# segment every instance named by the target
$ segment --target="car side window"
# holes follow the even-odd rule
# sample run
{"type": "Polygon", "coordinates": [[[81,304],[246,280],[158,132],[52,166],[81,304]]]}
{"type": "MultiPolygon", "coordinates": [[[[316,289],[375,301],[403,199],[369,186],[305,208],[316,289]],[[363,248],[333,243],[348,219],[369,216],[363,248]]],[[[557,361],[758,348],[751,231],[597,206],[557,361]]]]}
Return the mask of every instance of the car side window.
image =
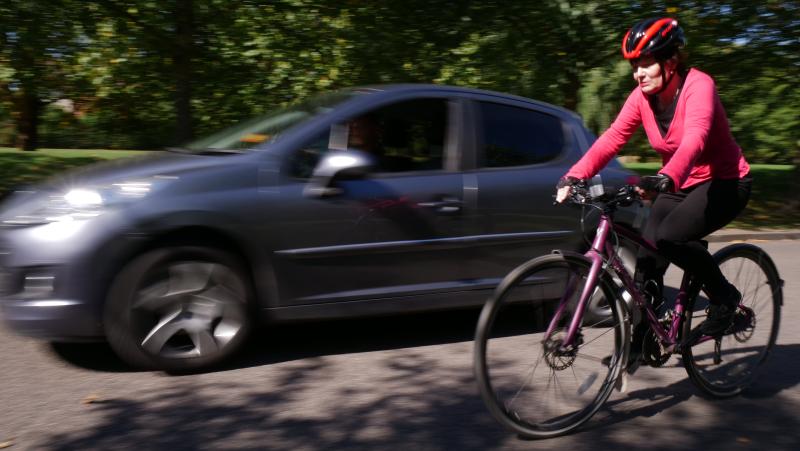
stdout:
{"type": "Polygon", "coordinates": [[[481,102],[480,107],[484,142],[483,167],[509,167],[536,164],[549,161],[557,157],[564,148],[565,140],[561,122],[557,117],[537,111],[489,102],[481,102]]]}
{"type": "Polygon", "coordinates": [[[311,140],[294,154],[290,163],[290,172],[292,177],[306,179],[310,177],[320,157],[329,149],[355,149],[370,153],[375,157],[377,165],[376,172],[383,173],[394,173],[442,169],[444,156],[447,118],[447,101],[443,99],[427,99],[423,98],[393,104],[364,113],[340,123],[332,125],[328,131],[311,140]]]}
{"type": "Polygon", "coordinates": [[[302,146],[293,154],[289,164],[289,172],[291,177],[301,179],[309,179],[323,154],[329,150],[330,132],[324,132],[310,139],[306,144],[302,146]]]}
{"type": "Polygon", "coordinates": [[[361,149],[374,154],[378,161],[378,172],[391,173],[442,169],[445,143],[447,117],[447,102],[442,99],[417,99],[390,105],[376,110],[351,121],[349,125],[348,146],[352,148],[364,147],[364,143],[369,143],[367,148],[361,149]],[[372,131],[367,131],[367,135],[372,134],[368,140],[363,139],[365,131],[360,129],[372,127],[372,131]]]}

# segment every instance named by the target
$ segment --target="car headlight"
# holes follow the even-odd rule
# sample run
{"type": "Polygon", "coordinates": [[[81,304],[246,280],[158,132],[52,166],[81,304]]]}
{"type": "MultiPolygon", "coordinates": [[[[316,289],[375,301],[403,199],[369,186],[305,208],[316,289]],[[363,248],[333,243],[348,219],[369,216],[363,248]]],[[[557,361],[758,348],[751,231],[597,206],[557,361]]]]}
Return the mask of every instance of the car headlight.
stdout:
{"type": "Polygon", "coordinates": [[[159,180],[145,180],[143,181],[129,181],[102,187],[77,187],[69,188],[60,193],[40,198],[27,204],[25,208],[15,211],[13,216],[4,220],[3,223],[13,225],[36,225],[89,219],[98,216],[111,209],[145,197],[152,192],[159,180]]]}

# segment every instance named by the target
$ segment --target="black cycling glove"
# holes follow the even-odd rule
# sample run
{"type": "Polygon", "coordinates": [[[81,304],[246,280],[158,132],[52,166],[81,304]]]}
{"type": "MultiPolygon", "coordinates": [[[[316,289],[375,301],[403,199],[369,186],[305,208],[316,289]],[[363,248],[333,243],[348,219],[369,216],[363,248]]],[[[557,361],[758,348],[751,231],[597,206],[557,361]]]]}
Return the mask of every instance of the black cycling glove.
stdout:
{"type": "Polygon", "coordinates": [[[638,186],[646,191],[665,192],[674,192],[674,182],[669,176],[662,174],[656,174],[658,175],[646,176],[642,176],[638,185],[638,186]]]}
{"type": "Polygon", "coordinates": [[[557,184],[556,189],[560,189],[567,186],[581,185],[583,182],[583,180],[575,177],[569,176],[565,176],[560,178],[557,184]]]}

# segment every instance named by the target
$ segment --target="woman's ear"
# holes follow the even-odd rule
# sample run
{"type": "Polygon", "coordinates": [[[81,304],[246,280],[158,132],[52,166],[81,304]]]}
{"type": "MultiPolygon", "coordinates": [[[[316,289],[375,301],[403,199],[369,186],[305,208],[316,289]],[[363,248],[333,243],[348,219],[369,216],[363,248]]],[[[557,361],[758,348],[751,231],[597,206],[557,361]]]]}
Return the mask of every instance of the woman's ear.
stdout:
{"type": "Polygon", "coordinates": [[[673,73],[677,70],[679,63],[677,56],[673,56],[666,60],[664,65],[665,69],[669,74],[673,73]]]}

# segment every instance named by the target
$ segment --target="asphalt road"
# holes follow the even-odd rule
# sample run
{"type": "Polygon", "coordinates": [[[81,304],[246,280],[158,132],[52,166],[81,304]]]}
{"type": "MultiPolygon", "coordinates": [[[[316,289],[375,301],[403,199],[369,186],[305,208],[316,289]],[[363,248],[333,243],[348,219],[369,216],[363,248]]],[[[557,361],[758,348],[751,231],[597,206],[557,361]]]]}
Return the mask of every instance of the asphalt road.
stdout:
{"type": "Polygon", "coordinates": [[[758,384],[741,397],[720,401],[703,398],[687,378],[678,358],[673,357],[665,369],[643,368],[632,379],[627,393],[615,393],[604,410],[574,435],[545,441],[524,441],[508,433],[491,419],[478,395],[472,374],[472,337],[478,311],[283,326],[257,335],[244,354],[219,372],[186,376],[172,376],[150,372],[134,372],[122,365],[105,345],[54,346],[14,336],[0,325],[0,449],[259,449],[294,450],[364,449],[467,450],[528,449],[610,450],[615,449],[798,450],[800,441],[800,327],[800,240],[759,242],[773,256],[786,283],[784,312],[778,344],[758,384]]]}

